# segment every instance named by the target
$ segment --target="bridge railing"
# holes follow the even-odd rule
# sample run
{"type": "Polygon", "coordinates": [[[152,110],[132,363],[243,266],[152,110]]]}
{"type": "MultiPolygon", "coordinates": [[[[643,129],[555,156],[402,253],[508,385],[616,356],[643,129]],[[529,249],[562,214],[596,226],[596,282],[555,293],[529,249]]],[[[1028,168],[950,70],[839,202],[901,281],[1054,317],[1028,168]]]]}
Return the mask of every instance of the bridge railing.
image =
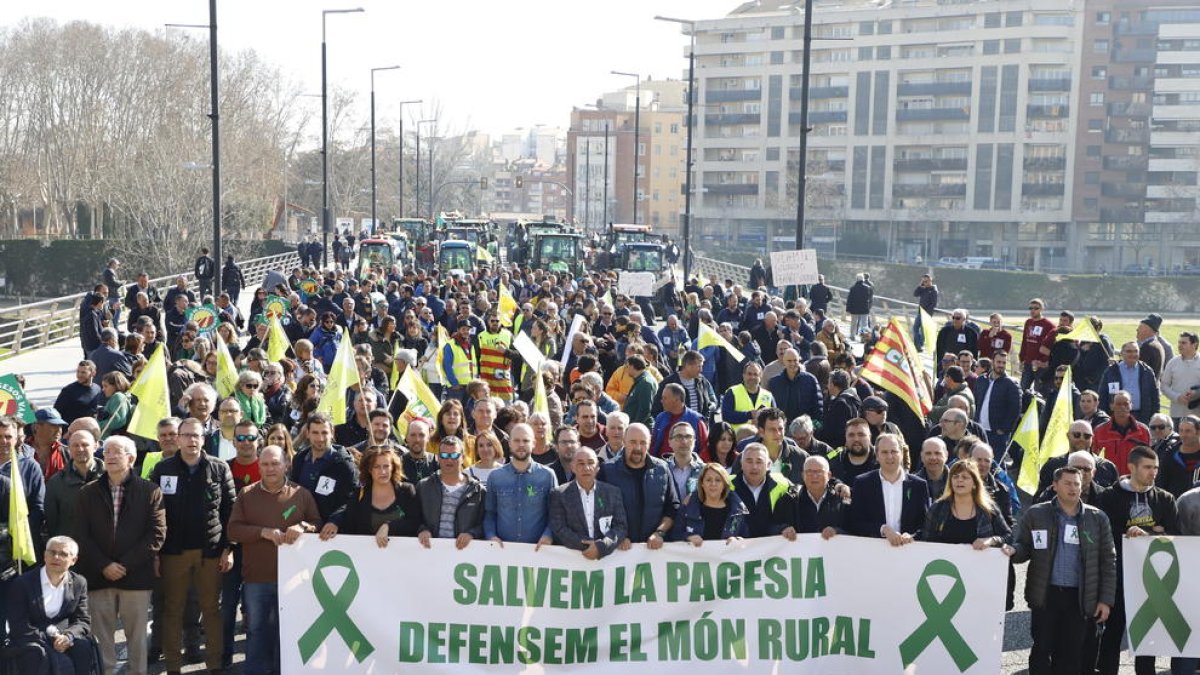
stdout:
{"type": "MultiPolygon", "coordinates": [[[[0,311],[0,361],[13,357],[25,352],[72,339],[78,336],[80,307],[86,292],[11,307],[0,311]]],[[[246,281],[247,288],[256,288],[263,280],[268,270],[281,270],[286,272],[300,263],[296,252],[280,254],[247,260],[239,263],[246,281]]],[[[162,294],[174,284],[179,276],[187,277],[189,290],[198,291],[198,283],[191,271],[150,279],[150,285],[162,294]]]]}

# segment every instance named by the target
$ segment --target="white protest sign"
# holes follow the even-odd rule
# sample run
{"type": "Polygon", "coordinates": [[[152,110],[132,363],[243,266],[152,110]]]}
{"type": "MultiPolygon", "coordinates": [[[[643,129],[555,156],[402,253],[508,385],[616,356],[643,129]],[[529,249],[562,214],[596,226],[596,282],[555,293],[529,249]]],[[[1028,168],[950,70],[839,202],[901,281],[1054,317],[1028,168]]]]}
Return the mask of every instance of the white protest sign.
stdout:
{"type": "Polygon", "coordinates": [[[618,280],[618,293],[624,294],[631,297],[650,297],[654,295],[656,277],[653,272],[620,272],[618,280]]]}
{"type": "Polygon", "coordinates": [[[585,320],[583,314],[576,314],[573,319],[570,327],[567,336],[560,358],[560,362],[565,366],[573,343],[574,337],[582,328],[585,320]]]}
{"type": "Polygon", "coordinates": [[[818,280],[818,268],[815,248],[802,250],[776,251],[770,254],[772,276],[773,284],[778,287],[803,284],[816,284],[818,280]]]}
{"type": "Polygon", "coordinates": [[[524,331],[519,331],[513,341],[513,347],[522,357],[528,366],[536,372],[539,372],[542,365],[546,358],[529,336],[524,331]]]}
{"type": "Polygon", "coordinates": [[[379,548],[373,537],[341,535],[327,542],[305,534],[295,544],[278,547],[282,672],[386,673],[393,672],[452,673],[547,672],[604,673],[686,672],[690,673],[773,672],[831,674],[959,673],[993,675],[1001,670],[1006,559],[999,550],[920,542],[893,548],[882,539],[801,535],[795,543],[776,536],[735,542],[671,543],[653,552],[640,543],[594,562],[565,547],[474,541],[460,552],[452,539],[433,539],[427,550],[414,538],[392,538],[387,548],[379,548]]]}

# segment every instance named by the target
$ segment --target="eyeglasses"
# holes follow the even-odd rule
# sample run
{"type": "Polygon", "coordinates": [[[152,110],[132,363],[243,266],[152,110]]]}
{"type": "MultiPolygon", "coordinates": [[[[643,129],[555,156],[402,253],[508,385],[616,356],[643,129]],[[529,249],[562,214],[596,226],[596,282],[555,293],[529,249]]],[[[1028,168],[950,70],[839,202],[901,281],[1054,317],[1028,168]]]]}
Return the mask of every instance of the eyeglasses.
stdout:
{"type": "Polygon", "coordinates": [[[259,388],[259,385],[255,383],[246,383],[242,385],[244,386],[242,387],[249,389],[255,389],[255,390],[259,388]]]}
{"type": "Polygon", "coordinates": [[[450,460],[455,460],[461,458],[462,454],[461,452],[439,452],[437,456],[441,459],[450,460]]]}
{"type": "Polygon", "coordinates": [[[689,434],[676,434],[671,436],[671,440],[678,439],[684,439],[693,440],[696,436],[689,434]]]}
{"type": "Polygon", "coordinates": [[[73,556],[68,550],[54,549],[49,549],[45,551],[45,557],[63,559],[67,559],[73,556]]]}
{"type": "Polygon", "coordinates": [[[236,434],[234,438],[238,442],[248,442],[257,441],[259,437],[257,434],[236,434]]]}
{"type": "Polygon", "coordinates": [[[1158,424],[1153,424],[1148,427],[1153,430],[1164,430],[1170,428],[1166,425],[1158,424]]]}
{"type": "Polygon", "coordinates": [[[222,414],[232,414],[241,412],[240,408],[236,409],[221,409],[219,412],[222,414]]]}
{"type": "Polygon", "coordinates": [[[181,432],[177,434],[178,437],[187,438],[201,438],[203,434],[195,433],[185,433],[181,432]]]}
{"type": "Polygon", "coordinates": [[[1077,439],[1091,439],[1093,436],[1093,434],[1080,432],[1071,432],[1071,437],[1077,439]]]}

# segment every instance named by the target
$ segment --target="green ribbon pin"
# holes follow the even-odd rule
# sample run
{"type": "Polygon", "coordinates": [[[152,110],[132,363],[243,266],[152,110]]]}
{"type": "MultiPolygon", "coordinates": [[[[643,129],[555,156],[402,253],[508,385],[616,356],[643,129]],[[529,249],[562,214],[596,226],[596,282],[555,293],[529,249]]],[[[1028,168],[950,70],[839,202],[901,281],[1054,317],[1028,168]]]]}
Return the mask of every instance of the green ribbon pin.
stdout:
{"type": "Polygon", "coordinates": [[[979,660],[951,621],[966,599],[966,589],[957,567],[948,561],[941,559],[930,562],[926,567],[917,585],[916,593],[918,602],[926,617],[925,621],[898,646],[905,669],[912,664],[935,640],[940,639],[960,672],[964,672],[979,660]],[[929,577],[944,576],[952,578],[954,583],[943,601],[938,601],[929,583],[929,577]]]}
{"type": "Polygon", "coordinates": [[[359,579],[351,558],[344,551],[334,550],[322,555],[313,573],[313,592],[323,612],[297,641],[303,664],[307,662],[335,629],[350,650],[355,659],[360,663],[373,652],[374,648],[347,613],[359,589],[359,579]],[[345,567],[348,571],[344,582],[336,593],[332,592],[324,576],[324,570],[331,567],[345,567]]]}
{"type": "Polygon", "coordinates": [[[1180,581],[1180,567],[1176,549],[1172,541],[1166,538],[1156,538],[1150,545],[1142,567],[1142,580],[1146,591],[1147,599],[1129,623],[1129,636],[1131,642],[1136,648],[1156,622],[1161,621],[1172,641],[1181,652],[1188,642],[1192,630],[1173,598],[1180,581]],[[1170,556],[1170,564],[1165,574],[1160,578],[1152,563],[1153,555],[1159,552],[1164,552],[1170,556]]]}

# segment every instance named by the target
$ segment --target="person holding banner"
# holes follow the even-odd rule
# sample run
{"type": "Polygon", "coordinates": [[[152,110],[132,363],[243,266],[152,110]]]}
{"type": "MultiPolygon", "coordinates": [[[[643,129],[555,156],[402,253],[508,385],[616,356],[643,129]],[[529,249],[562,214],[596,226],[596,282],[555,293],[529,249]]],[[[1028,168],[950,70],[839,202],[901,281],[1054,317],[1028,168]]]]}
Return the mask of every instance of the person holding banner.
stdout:
{"type": "Polygon", "coordinates": [[[1119,596],[1114,537],[1107,518],[1101,510],[1080,502],[1081,476],[1077,468],[1062,466],[1054,475],[1055,500],[1034,505],[1025,512],[1016,527],[1012,544],[1002,548],[1015,564],[1029,561],[1024,597],[1031,610],[1031,632],[1033,643],[1029,657],[1029,675],[1089,673],[1096,657],[1095,642],[1087,637],[1095,634],[1094,626],[1114,618],[1113,634],[1120,638],[1123,624],[1109,614],[1119,596]]]}
{"type": "Polygon", "coordinates": [[[585,558],[596,561],[614,552],[628,536],[626,511],[621,490],[615,486],[595,480],[600,465],[593,449],[583,447],[576,451],[571,460],[572,481],[557,487],[550,493],[549,508],[549,521],[555,543],[581,552],[585,558]]]}
{"type": "Polygon", "coordinates": [[[1010,527],[997,503],[992,499],[974,462],[963,461],[956,463],[949,468],[949,479],[943,492],[928,510],[922,534],[922,540],[936,543],[959,544],[970,544],[977,550],[1000,547],[1011,541],[1010,527]]]}
{"type": "Polygon", "coordinates": [[[627,550],[632,543],[646,543],[650,549],[659,549],[666,540],[674,522],[679,502],[670,469],[665,461],[649,455],[651,434],[646,426],[636,422],[629,425],[623,436],[624,447],[615,458],[601,466],[598,479],[621,489],[628,523],[628,535],[620,544],[621,550],[627,550]]]}
{"type": "Polygon", "coordinates": [[[362,455],[358,468],[359,474],[365,477],[364,485],[356,490],[355,495],[346,505],[332,514],[320,530],[320,538],[327,541],[340,533],[352,535],[374,535],[378,548],[386,548],[390,536],[416,537],[423,522],[421,504],[414,484],[405,480],[401,459],[389,446],[374,446],[362,455]]]}
{"type": "Polygon", "coordinates": [[[314,494],[322,520],[327,520],[351,499],[356,487],[359,477],[348,452],[342,447],[333,444],[334,424],[329,414],[324,412],[312,412],[306,421],[305,432],[309,444],[308,448],[298,453],[292,463],[289,479],[307,489],[314,494]]]}
{"type": "MultiPolygon", "coordinates": [[[[421,479],[416,485],[417,495],[421,505],[421,523],[418,529],[418,538],[422,546],[429,549],[431,537],[455,539],[456,548],[461,550],[467,547],[472,540],[483,538],[484,498],[484,487],[475,477],[463,472],[464,446],[458,437],[450,436],[442,439],[437,450],[438,474],[421,479]]],[[[486,441],[489,451],[496,437],[490,432],[485,432],[476,441],[486,441]]]]}
{"type": "Polygon", "coordinates": [[[534,441],[534,431],[527,423],[517,423],[510,430],[510,462],[491,473],[488,477],[485,504],[484,537],[502,544],[506,541],[535,544],[539,547],[553,542],[549,521],[549,494],[558,484],[553,470],[531,459],[534,441]]]}
{"type": "Polygon", "coordinates": [[[876,443],[876,457],[879,463],[878,469],[855,478],[851,492],[854,498],[848,518],[848,528],[851,534],[864,537],[883,537],[893,546],[905,545],[921,537],[929,500],[928,487],[925,481],[905,471],[902,462],[902,443],[898,436],[886,433],[880,435],[876,443]]]}

